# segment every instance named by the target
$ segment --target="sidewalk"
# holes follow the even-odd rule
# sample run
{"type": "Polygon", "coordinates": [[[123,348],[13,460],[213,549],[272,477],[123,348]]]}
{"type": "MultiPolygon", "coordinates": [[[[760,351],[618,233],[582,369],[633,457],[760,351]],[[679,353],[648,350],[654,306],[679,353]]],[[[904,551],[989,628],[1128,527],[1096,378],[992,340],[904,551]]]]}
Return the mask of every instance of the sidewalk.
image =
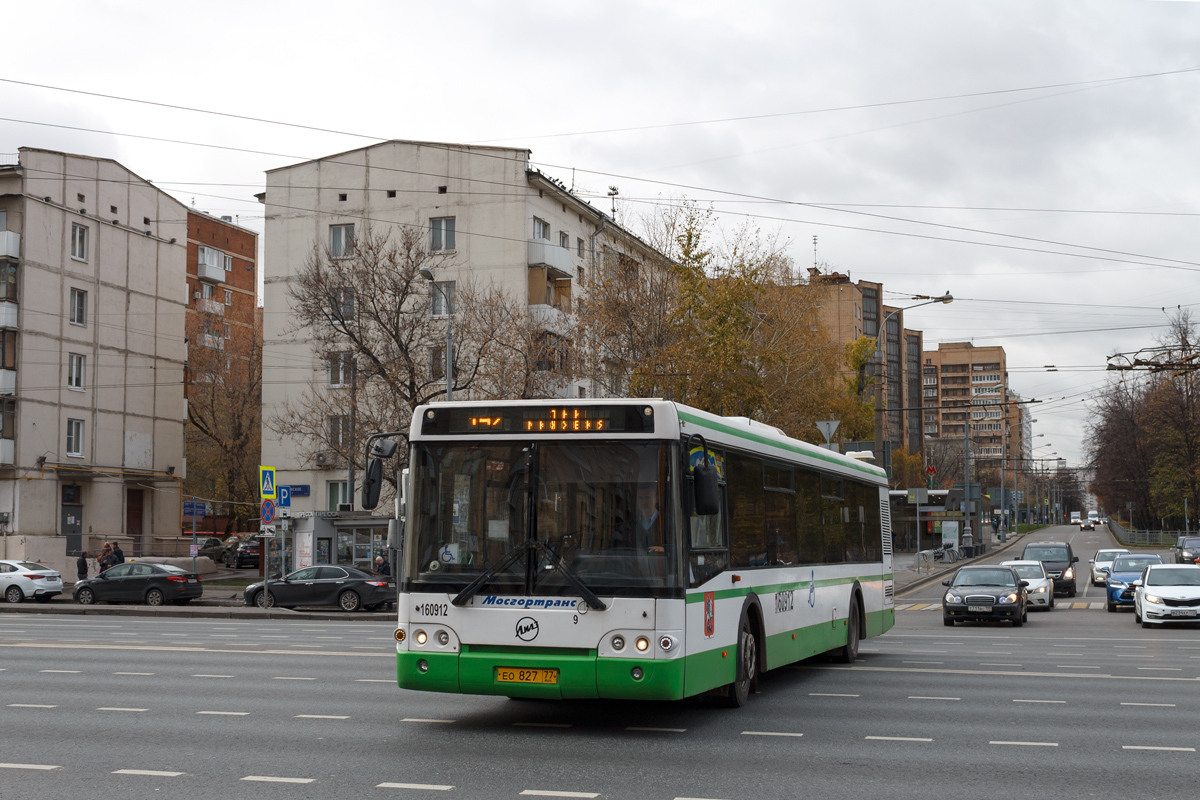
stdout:
{"type": "Polygon", "coordinates": [[[954,573],[959,567],[980,562],[1008,552],[1028,534],[1022,533],[1009,535],[1007,542],[1001,542],[992,534],[988,539],[988,548],[984,554],[971,559],[965,559],[949,564],[933,561],[928,572],[923,570],[918,573],[914,568],[915,554],[910,553],[896,554],[893,558],[895,595],[898,597],[907,592],[922,588],[941,579],[946,576],[954,573]]]}

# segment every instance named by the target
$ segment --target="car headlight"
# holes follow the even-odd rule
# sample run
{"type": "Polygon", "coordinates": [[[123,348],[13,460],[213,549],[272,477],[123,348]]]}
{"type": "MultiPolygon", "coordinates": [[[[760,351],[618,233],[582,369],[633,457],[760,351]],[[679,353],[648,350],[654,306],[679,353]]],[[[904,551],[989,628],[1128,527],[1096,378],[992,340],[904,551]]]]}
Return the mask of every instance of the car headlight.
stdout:
{"type": "Polygon", "coordinates": [[[1161,604],[1162,602],[1161,598],[1157,596],[1149,594],[1145,594],[1143,597],[1143,601],[1155,604],[1161,604]]]}
{"type": "Polygon", "coordinates": [[[1044,593],[1047,591],[1045,586],[1041,584],[1035,591],[1035,593],[1044,593]]]}
{"type": "Polygon", "coordinates": [[[1010,593],[1010,594],[1003,596],[999,598],[999,604],[1012,604],[1017,602],[1018,597],[1016,593],[1010,593]]]}
{"type": "Polygon", "coordinates": [[[1063,572],[1063,579],[1069,579],[1073,578],[1074,572],[1073,574],[1073,569],[1069,568],[1063,572]]]}
{"type": "Polygon", "coordinates": [[[1109,587],[1114,588],[1126,588],[1126,583],[1122,581],[1110,579],[1108,583],[1109,587]]]}
{"type": "Polygon", "coordinates": [[[962,598],[963,597],[949,593],[944,597],[944,602],[955,604],[962,604],[962,598]]]}

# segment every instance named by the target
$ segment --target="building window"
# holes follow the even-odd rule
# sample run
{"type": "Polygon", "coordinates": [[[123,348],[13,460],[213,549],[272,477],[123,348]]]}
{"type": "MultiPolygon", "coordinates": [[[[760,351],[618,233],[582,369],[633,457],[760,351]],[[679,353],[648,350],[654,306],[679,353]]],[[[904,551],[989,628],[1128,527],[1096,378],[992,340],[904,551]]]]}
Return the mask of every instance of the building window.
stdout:
{"type": "Polygon", "coordinates": [[[70,296],[69,322],[78,325],[86,325],[87,292],[82,290],[71,288],[70,296]]]}
{"type": "Polygon", "coordinates": [[[580,259],[584,257],[584,252],[585,244],[583,238],[577,238],[577,255],[580,259]]]}
{"type": "Polygon", "coordinates": [[[14,400],[9,399],[5,400],[0,400],[0,438],[10,440],[15,439],[15,422],[16,404],[14,400]]]}
{"type": "Polygon", "coordinates": [[[348,481],[327,481],[327,510],[331,511],[335,511],[339,510],[339,505],[349,503],[348,481]]]}
{"type": "Polygon", "coordinates": [[[84,388],[85,355],[72,353],[69,354],[68,377],[68,387],[72,389],[81,390],[84,388]]]}
{"type": "Polygon", "coordinates": [[[432,292],[432,316],[447,316],[455,313],[456,282],[452,281],[435,282],[432,292]]]}
{"type": "Polygon", "coordinates": [[[199,265],[207,266],[215,269],[220,267],[223,253],[213,248],[205,246],[198,246],[198,255],[197,260],[199,265]]]}
{"type": "Polygon", "coordinates": [[[83,446],[84,424],[83,420],[71,419],[67,419],[67,431],[66,454],[73,457],[83,457],[83,446]]]}
{"type": "Polygon", "coordinates": [[[221,252],[220,257],[224,271],[228,272],[232,270],[232,256],[221,252]]]}
{"type": "Polygon", "coordinates": [[[0,369],[16,370],[16,357],[17,331],[13,330],[0,330],[0,369]]]}
{"type": "Polygon", "coordinates": [[[230,327],[228,323],[222,323],[223,329],[223,338],[227,340],[231,339],[231,331],[230,327]]]}
{"type": "Polygon", "coordinates": [[[87,261],[88,255],[88,228],[84,226],[76,224],[72,224],[71,257],[76,260],[87,261]]]}
{"type": "Polygon", "coordinates": [[[351,443],[350,417],[347,415],[328,416],[328,429],[329,445],[334,448],[350,447],[351,443]]]}
{"type": "Polygon", "coordinates": [[[345,258],[352,254],[354,243],[354,225],[330,225],[330,241],[329,248],[331,258],[345,258]]]}
{"type": "Polygon", "coordinates": [[[227,307],[232,305],[233,293],[231,289],[224,289],[224,296],[225,298],[224,303],[227,307]]]}
{"type": "Polygon", "coordinates": [[[560,231],[559,236],[559,246],[565,249],[569,250],[570,244],[569,239],[569,235],[565,232],[560,231]]]}
{"type": "Polygon", "coordinates": [[[9,262],[0,263],[0,301],[7,301],[16,302],[18,297],[17,288],[17,265],[9,262]]]}
{"type": "Polygon", "coordinates": [[[343,321],[352,318],[355,313],[355,293],[353,288],[347,287],[337,290],[335,301],[335,311],[343,321]]]}
{"type": "Polygon", "coordinates": [[[338,388],[348,386],[350,376],[351,354],[347,352],[331,354],[327,360],[328,374],[328,386],[338,388]]]}
{"type": "Polygon", "coordinates": [[[547,222],[536,217],[533,217],[533,238],[548,241],[550,240],[550,227],[547,222]]]}
{"type": "Polygon", "coordinates": [[[431,219],[431,251],[456,250],[455,231],[455,217],[445,217],[431,219]]]}

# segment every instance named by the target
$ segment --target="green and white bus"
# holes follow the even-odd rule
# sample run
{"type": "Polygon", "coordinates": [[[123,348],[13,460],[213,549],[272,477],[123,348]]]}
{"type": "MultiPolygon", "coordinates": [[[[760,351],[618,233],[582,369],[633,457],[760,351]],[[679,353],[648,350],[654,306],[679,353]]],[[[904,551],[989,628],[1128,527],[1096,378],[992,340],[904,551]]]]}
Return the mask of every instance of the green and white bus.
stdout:
{"type": "Polygon", "coordinates": [[[722,417],[656,398],[569,401],[455,402],[419,407],[412,423],[397,631],[397,684],[406,689],[537,698],[677,699],[708,693],[740,707],[763,671],[827,652],[852,662],[861,638],[882,634],[894,624],[891,530],[885,473],[876,467],[786,436],[779,430],[744,418],[722,417]],[[696,485],[708,482],[708,501],[697,496],[696,485]]]}

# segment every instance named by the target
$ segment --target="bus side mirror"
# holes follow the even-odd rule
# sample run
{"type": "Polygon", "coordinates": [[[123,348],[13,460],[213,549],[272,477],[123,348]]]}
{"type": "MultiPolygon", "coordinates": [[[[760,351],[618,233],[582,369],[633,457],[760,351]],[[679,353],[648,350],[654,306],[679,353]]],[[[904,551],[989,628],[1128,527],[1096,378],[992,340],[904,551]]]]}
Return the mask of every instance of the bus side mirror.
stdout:
{"type": "Polygon", "coordinates": [[[369,510],[376,508],[378,504],[382,485],[382,472],[383,464],[381,459],[376,457],[369,460],[366,469],[366,474],[363,480],[361,502],[363,508],[369,510]]]}
{"type": "Polygon", "coordinates": [[[707,463],[703,462],[693,467],[694,511],[697,516],[711,516],[719,513],[719,488],[717,471],[715,467],[707,463]]]}
{"type": "Polygon", "coordinates": [[[388,521],[387,548],[394,550],[400,550],[400,521],[397,519],[392,519],[388,521]]]}

